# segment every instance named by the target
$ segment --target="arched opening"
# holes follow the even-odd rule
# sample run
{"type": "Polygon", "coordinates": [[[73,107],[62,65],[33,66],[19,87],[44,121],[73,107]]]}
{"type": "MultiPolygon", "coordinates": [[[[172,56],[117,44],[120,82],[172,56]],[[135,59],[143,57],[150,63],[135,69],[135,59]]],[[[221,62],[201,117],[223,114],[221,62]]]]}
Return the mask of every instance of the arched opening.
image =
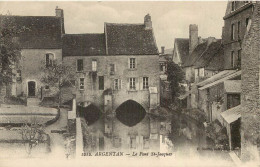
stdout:
{"type": "Polygon", "coordinates": [[[138,103],[132,100],[128,100],[120,105],[116,110],[116,116],[119,121],[128,126],[131,127],[137,124],[143,120],[146,114],[146,112],[144,108],[138,103]]]}
{"type": "Polygon", "coordinates": [[[80,117],[84,118],[87,124],[90,125],[96,122],[101,116],[101,112],[95,105],[91,104],[90,104],[86,106],[80,104],[80,105],[77,106],[77,113],[80,117]]]}

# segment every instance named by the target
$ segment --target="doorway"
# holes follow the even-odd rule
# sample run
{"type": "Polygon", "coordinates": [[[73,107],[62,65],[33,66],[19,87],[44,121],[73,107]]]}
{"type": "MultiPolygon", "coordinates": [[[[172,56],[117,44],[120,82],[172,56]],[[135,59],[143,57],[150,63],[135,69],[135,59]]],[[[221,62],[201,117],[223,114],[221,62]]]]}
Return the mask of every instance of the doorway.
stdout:
{"type": "Polygon", "coordinates": [[[28,84],[28,96],[30,97],[34,97],[36,92],[36,83],[33,81],[29,81],[28,84]]]}

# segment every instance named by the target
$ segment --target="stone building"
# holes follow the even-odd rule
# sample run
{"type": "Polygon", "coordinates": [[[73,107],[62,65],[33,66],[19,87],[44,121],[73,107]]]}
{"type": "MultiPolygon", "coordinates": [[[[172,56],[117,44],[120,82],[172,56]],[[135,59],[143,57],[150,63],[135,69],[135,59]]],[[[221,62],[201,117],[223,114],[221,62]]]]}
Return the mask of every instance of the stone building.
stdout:
{"type": "Polygon", "coordinates": [[[16,27],[22,31],[17,34],[16,40],[19,42],[21,50],[21,58],[19,68],[15,69],[16,77],[13,78],[13,82],[11,86],[7,91],[9,95],[16,96],[20,96],[34,98],[41,98],[44,91],[48,91],[49,89],[48,85],[45,85],[41,83],[40,69],[46,66],[51,64],[55,60],[61,63],[62,59],[62,43],[61,36],[65,33],[64,26],[63,10],[56,7],[56,16],[3,16],[5,15],[0,16],[0,22],[6,19],[11,19],[16,27]]]}
{"type": "Polygon", "coordinates": [[[256,160],[259,162],[260,130],[260,126],[259,122],[260,118],[259,114],[260,112],[259,104],[260,106],[259,99],[260,92],[259,84],[260,80],[259,75],[260,71],[259,60],[260,47],[259,49],[260,40],[259,42],[260,36],[260,5],[258,1],[255,6],[254,12],[252,16],[252,24],[248,27],[248,31],[246,32],[242,46],[242,62],[241,64],[242,77],[241,79],[242,81],[241,106],[242,126],[241,131],[241,151],[243,160],[256,160]]]}
{"type": "Polygon", "coordinates": [[[100,111],[110,112],[115,110],[123,103],[127,101],[133,101],[142,107],[148,112],[150,109],[155,108],[159,105],[160,95],[160,82],[159,55],[155,40],[153,33],[152,23],[150,15],[146,15],[143,24],[125,24],[105,23],[104,28],[104,33],[98,34],[67,34],[63,36],[63,63],[72,66],[77,77],[76,83],[76,97],[78,102],[89,102],[98,107],[100,111]]]}
{"type": "Polygon", "coordinates": [[[254,8],[254,2],[248,1],[229,1],[227,4],[226,12],[224,18],[223,16],[224,22],[224,26],[222,32],[222,38],[224,49],[224,69],[240,69],[241,63],[241,45],[248,25],[250,24],[253,10],[254,8]]]}

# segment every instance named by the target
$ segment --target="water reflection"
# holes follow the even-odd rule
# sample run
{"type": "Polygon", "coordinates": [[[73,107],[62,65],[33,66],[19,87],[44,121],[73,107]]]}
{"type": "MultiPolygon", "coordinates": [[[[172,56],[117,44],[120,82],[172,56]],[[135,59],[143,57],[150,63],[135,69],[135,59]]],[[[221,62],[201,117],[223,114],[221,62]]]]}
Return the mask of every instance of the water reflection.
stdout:
{"type": "Polygon", "coordinates": [[[168,146],[173,146],[171,142],[167,137],[171,131],[170,121],[162,121],[147,114],[139,123],[134,126],[128,126],[123,123],[114,115],[105,116],[101,117],[98,121],[91,125],[83,124],[83,133],[85,149],[86,152],[105,151],[123,151],[127,152],[136,151],[148,151],[146,152],[155,151],[159,151],[163,149],[168,149],[168,146]]]}

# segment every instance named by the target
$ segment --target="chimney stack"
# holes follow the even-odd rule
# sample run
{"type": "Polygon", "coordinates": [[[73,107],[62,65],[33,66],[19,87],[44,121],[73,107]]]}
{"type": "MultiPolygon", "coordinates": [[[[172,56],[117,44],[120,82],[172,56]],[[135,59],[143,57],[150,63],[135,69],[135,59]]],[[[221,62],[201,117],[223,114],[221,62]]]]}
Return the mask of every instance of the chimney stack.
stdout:
{"type": "Polygon", "coordinates": [[[193,53],[192,52],[198,44],[199,41],[198,36],[198,25],[194,24],[190,24],[192,25],[189,25],[189,54],[193,53]]]}
{"type": "Polygon", "coordinates": [[[215,37],[208,37],[207,40],[207,46],[209,46],[212,42],[216,42],[217,41],[215,37]]]}
{"type": "Polygon", "coordinates": [[[144,18],[144,21],[145,29],[152,29],[152,24],[151,17],[148,13],[144,18]]]}
{"type": "Polygon", "coordinates": [[[56,5],[55,14],[56,12],[56,17],[59,17],[61,21],[61,30],[62,34],[65,34],[64,21],[64,16],[63,9],[61,9],[57,6],[56,5]]]}
{"type": "Polygon", "coordinates": [[[161,46],[161,54],[164,54],[165,52],[165,47],[163,46],[161,46]]]}

